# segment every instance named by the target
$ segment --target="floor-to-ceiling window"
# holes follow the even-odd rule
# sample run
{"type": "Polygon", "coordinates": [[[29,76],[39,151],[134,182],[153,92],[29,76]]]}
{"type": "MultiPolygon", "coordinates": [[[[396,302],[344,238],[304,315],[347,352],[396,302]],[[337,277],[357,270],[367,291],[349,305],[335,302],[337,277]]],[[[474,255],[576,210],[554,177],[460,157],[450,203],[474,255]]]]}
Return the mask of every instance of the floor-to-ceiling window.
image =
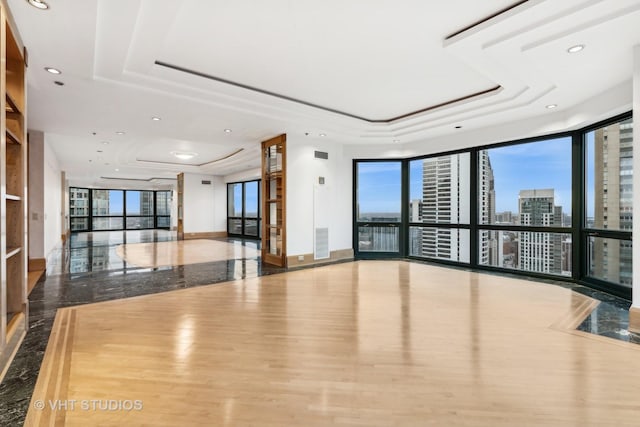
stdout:
{"type": "Polygon", "coordinates": [[[124,190],[92,189],[92,231],[111,230],[122,230],[124,227],[124,190]]]}
{"type": "Polygon", "coordinates": [[[155,228],[169,229],[171,225],[170,220],[171,211],[172,191],[156,191],[156,223],[155,228]]]}
{"type": "Polygon", "coordinates": [[[585,222],[586,270],[589,277],[599,282],[610,283],[630,288],[632,284],[632,244],[631,239],[633,212],[632,188],[633,170],[633,126],[631,118],[600,126],[585,133],[586,160],[585,164],[586,174],[585,198],[586,210],[585,222]]]}
{"type": "Polygon", "coordinates": [[[355,188],[356,238],[354,248],[359,255],[380,255],[384,254],[397,255],[401,253],[401,242],[400,227],[402,220],[402,161],[361,161],[355,163],[355,188]]]}
{"type": "Polygon", "coordinates": [[[572,252],[572,136],[555,138],[478,150],[478,192],[477,196],[478,216],[478,264],[500,268],[513,269],[536,273],[572,276],[571,256],[572,252]]]}
{"type": "Polygon", "coordinates": [[[87,188],[76,188],[72,187],[70,190],[69,206],[70,226],[70,231],[88,231],[90,228],[90,190],[87,188]]]}
{"type": "Polygon", "coordinates": [[[408,207],[409,218],[408,255],[410,256],[468,263],[470,254],[470,152],[411,160],[408,164],[409,174],[409,201],[408,207]]]}
{"type": "Polygon", "coordinates": [[[126,193],[126,229],[145,229],[154,228],[154,216],[155,208],[154,191],[132,191],[128,190],[126,193]]]}
{"type": "Polygon", "coordinates": [[[234,236],[253,238],[260,238],[260,228],[259,226],[261,218],[260,195],[260,180],[254,180],[252,181],[229,183],[227,185],[227,202],[228,206],[227,217],[227,234],[234,236]]]}
{"type": "Polygon", "coordinates": [[[71,187],[69,191],[69,201],[70,231],[95,231],[170,228],[171,202],[171,191],[131,190],[103,189],[92,189],[71,187]]]}
{"type": "Polygon", "coordinates": [[[474,268],[506,271],[529,275],[571,279],[629,297],[632,281],[632,142],[633,127],[630,113],[583,129],[549,136],[476,147],[469,149],[399,160],[354,160],[354,250],[357,257],[386,256],[402,256],[470,266],[474,268]]]}

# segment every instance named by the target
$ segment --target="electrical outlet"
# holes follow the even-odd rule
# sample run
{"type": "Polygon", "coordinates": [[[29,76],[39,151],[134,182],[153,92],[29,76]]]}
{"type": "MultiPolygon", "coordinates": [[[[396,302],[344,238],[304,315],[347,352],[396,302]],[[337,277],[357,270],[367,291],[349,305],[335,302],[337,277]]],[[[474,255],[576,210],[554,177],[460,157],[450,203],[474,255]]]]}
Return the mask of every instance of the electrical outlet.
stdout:
{"type": "Polygon", "coordinates": [[[304,255],[299,255],[298,257],[298,261],[300,262],[304,261],[304,255]]]}

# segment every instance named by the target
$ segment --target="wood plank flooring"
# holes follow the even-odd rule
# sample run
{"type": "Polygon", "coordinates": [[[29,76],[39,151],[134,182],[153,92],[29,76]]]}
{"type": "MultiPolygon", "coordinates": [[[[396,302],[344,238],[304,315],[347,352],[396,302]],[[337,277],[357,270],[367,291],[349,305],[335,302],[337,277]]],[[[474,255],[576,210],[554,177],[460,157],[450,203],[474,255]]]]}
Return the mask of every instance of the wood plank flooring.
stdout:
{"type": "Polygon", "coordinates": [[[62,309],[58,313],[26,421],[27,426],[57,425],[156,426],[355,426],[509,426],[574,425],[578,426],[637,425],[640,412],[640,346],[571,331],[598,302],[558,286],[400,261],[359,261],[147,296],[62,309]]]}
{"type": "Polygon", "coordinates": [[[190,240],[144,243],[123,244],[116,248],[116,254],[125,261],[132,265],[149,268],[210,262],[232,259],[254,259],[260,256],[260,251],[255,247],[243,245],[239,242],[230,242],[215,240],[198,239],[190,240]]]}

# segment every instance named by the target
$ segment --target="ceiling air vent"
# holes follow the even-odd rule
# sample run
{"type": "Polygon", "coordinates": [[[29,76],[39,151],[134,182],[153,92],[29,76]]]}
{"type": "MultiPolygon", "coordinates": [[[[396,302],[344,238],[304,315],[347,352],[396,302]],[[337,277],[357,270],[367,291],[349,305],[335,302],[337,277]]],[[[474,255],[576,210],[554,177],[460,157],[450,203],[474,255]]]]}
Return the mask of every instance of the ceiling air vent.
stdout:
{"type": "Polygon", "coordinates": [[[202,185],[211,185],[211,180],[203,180],[201,181],[202,185]]]}

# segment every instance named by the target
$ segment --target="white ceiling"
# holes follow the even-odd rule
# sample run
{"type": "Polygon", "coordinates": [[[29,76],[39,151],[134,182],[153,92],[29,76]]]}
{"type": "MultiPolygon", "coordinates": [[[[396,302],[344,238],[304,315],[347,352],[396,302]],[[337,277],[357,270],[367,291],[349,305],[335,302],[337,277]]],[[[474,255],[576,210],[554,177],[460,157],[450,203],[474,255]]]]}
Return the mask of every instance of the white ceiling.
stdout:
{"type": "Polygon", "coordinates": [[[136,187],[160,185],[180,171],[224,175],[259,166],[259,141],[283,133],[309,135],[349,144],[405,144],[431,140],[441,136],[544,115],[555,116],[632,78],[632,47],[640,42],[640,0],[490,0],[406,1],[382,0],[269,1],[241,0],[49,0],[50,10],[40,12],[23,0],[7,0],[28,53],[28,128],[44,131],[71,183],[89,185],[115,185],[99,177],[147,179],[136,187]],[[517,3],[523,3],[455,36],[449,36],[517,3]],[[197,158],[180,162],[171,153],[177,151],[197,152],[197,158]],[[567,54],[566,48],[579,43],[587,46],[581,53],[567,54]],[[437,108],[431,107],[482,92],[486,93],[437,108]],[[59,68],[64,73],[58,77],[44,71],[47,66],[59,68]],[[188,73],[160,65],[157,61],[193,71],[188,73]],[[551,112],[544,106],[553,103],[559,107],[551,112]]]}

